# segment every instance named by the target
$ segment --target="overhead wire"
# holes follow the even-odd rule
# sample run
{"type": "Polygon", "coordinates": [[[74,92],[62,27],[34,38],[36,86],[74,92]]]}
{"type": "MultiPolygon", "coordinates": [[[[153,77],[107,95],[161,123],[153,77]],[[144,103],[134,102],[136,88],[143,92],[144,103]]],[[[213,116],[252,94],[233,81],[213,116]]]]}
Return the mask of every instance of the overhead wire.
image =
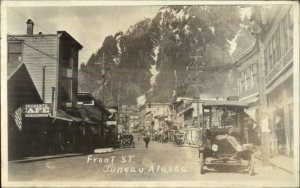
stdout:
{"type": "Polygon", "coordinates": [[[32,46],[28,44],[22,40],[17,38],[12,35],[9,34],[7,35],[15,40],[20,41],[25,45],[43,54],[55,60],[59,61],[57,58],[50,55],[32,46]]]}
{"type": "MultiPolygon", "coordinates": [[[[39,25],[41,24],[36,23],[36,20],[34,23],[36,26],[49,33],[52,33],[52,31],[50,31],[43,26],[39,25]]],[[[21,16],[21,17],[25,17],[23,18],[27,19],[27,16],[21,13],[15,9],[11,7],[10,7],[13,11],[14,12],[21,16]]]]}

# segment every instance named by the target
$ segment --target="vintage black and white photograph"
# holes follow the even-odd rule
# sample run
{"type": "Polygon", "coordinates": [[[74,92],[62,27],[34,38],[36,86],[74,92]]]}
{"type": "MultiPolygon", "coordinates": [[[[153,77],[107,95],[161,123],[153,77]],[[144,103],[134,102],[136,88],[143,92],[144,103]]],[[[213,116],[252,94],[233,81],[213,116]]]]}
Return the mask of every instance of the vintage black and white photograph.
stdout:
{"type": "Polygon", "coordinates": [[[1,6],[1,177],[3,187],[151,187],[299,187],[299,4],[295,1],[217,1],[87,1],[83,2],[77,1],[2,1],[1,6]]]}

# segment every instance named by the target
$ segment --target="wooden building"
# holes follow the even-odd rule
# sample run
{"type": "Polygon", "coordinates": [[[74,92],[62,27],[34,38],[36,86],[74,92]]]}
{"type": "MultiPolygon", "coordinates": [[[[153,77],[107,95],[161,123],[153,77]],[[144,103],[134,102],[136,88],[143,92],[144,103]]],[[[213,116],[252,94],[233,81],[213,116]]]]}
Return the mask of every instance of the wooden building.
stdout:
{"type": "MultiPolygon", "coordinates": [[[[263,125],[262,129],[270,134],[270,145],[268,146],[273,156],[280,154],[288,156],[293,156],[294,146],[294,133],[293,110],[294,106],[293,85],[293,35],[294,31],[293,29],[294,9],[293,5],[274,5],[267,7],[256,7],[253,11],[253,17],[252,21],[256,31],[252,31],[257,38],[249,48],[238,53],[235,58],[235,64],[238,68],[240,72],[239,87],[239,96],[240,100],[248,103],[252,109],[252,116],[255,116],[255,108],[261,108],[261,113],[256,115],[267,114],[267,123],[263,125]]],[[[258,120],[258,116],[254,118],[258,120]]]]}
{"type": "Polygon", "coordinates": [[[27,34],[23,35],[8,35],[8,70],[11,74],[8,78],[8,88],[9,118],[9,128],[17,127],[10,124],[17,121],[16,116],[11,119],[14,114],[21,109],[20,118],[21,116],[20,125],[24,128],[14,135],[24,135],[20,142],[9,150],[16,151],[21,141],[25,152],[21,155],[28,156],[72,152],[90,151],[98,147],[104,147],[105,122],[109,113],[105,108],[104,105],[95,99],[89,100],[94,103],[86,106],[86,97],[82,98],[82,94],[78,94],[78,54],[83,45],[78,42],[69,34],[65,31],[59,31],[55,34],[33,34],[33,28],[34,24],[30,18],[27,22],[27,34]]]}

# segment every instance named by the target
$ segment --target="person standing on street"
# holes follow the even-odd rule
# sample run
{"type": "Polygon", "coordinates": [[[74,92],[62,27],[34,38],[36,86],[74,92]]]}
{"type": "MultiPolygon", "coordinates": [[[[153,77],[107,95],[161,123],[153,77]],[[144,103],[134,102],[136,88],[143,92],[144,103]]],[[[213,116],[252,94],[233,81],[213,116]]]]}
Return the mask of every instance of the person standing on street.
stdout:
{"type": "Polygon", "coordinates": [[[145,146],[145,148],[148,148],[148,143],[149,145],[150,139],[148,135],[144,138],[145,146]]]}

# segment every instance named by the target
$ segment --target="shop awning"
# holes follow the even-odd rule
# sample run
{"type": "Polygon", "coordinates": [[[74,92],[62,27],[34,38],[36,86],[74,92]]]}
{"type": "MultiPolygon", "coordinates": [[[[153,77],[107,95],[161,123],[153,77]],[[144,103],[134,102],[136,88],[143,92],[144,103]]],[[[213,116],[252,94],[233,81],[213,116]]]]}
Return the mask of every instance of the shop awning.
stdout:
{"type": "Polygon", "coordinates": [[[62,110],[60,110],[58,109],[56,113],[56,116],[49,116],[55,119],[66,120],[64,121],[75,122],[79,122],[84,121],[83,119],[76,117],[72,116],[68,114],[62,110]]]}

